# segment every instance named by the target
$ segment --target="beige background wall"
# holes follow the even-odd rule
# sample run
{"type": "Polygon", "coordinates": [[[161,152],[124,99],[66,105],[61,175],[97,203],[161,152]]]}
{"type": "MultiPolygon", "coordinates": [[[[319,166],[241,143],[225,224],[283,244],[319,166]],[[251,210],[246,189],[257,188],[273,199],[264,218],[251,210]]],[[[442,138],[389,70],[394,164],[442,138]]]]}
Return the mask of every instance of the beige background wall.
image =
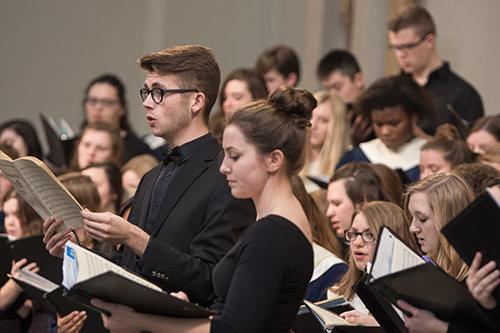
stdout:
{"type": "MultiPolygon", "coordinates": [[[[333,47],[346,47],[348,29],[343,14],[349,3],[353,13],[351,50],[358,56],[369,82],[384,74],[384,53],[387,45],[385,25],[387,20],[388,0],[247,0],[182,0],[105,0],[68,1],[58,0],[28,1],[0,1],[0,50],[0,95],[1,101],[0,122],[13,117],[31,118],[38,127],[38,113],[43,112],[55,117],[65,117],[73,127],[77,127],[82,119],[81,106],[82,91],[89,79],[103,72],[113,72],[123,78],[127,85],[131,119],[134,127],[141,135],[147,132],[137,91],[142,86],[143,74],[136,64],[136,60],[146,52],[181,43],[198,43],[214,48],[224,74],[237,67],[253,65],[257,56],[263,49],[278,43],[288,44],[296,49],[301,57],[303,69],[301,87],[314,90],[319,87],[315,77],[315,67],[320,56],[333,47]]],[[[497,79],[500,75],[500,45],[497,41],[500,30],[495,14],[500,13],[500,0],[430,0],[424,2],[435,18],[438,28],[438,44],[443,58],[448,59],[454,68],[476,86],[481,93],[488,113],[500,113],[500,96],[497,92],[497,79]]]]}

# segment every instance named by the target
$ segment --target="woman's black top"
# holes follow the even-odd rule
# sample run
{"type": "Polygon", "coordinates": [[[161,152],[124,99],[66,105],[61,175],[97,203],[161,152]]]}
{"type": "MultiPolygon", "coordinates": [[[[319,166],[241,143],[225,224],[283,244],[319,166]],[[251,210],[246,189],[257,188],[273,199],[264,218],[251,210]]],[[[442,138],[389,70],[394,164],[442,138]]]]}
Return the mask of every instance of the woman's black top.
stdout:
{"type": "Polygon", "coordinates": [[[313,271],[313,255],[312,246],[299,228],[287,219],[277,215],[269,215],[252,224],[241,236],[235,245],[215,267],[213,273],[213,284],[218,300],[214,307],[219,313],[212,321],[211,332],[288,332],[301,304],[313,271]]]}

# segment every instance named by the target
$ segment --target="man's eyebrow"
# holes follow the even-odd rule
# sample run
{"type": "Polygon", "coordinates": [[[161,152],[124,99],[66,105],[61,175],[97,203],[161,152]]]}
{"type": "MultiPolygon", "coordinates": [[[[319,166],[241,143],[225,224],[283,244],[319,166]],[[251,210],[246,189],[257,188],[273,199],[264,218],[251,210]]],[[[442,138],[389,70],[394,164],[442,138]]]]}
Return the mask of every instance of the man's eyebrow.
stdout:
{"type": "MultiPolygon", "coordinates": [[[[160,87],[166,87],[162,84],[157,82],[153,82],[151,85],[151,88],[160,87]]],[[[149,88],[147,84],[145,83],[144,82],[144,87],[147,88],[149,88]]]]}

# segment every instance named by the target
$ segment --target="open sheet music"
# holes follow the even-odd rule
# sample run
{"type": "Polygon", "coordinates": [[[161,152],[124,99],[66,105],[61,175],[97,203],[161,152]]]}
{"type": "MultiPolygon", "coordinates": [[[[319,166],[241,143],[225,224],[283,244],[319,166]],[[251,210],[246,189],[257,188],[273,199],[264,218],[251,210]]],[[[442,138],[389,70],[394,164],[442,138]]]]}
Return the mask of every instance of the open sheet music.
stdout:
{"type": "Polygon", "coordinates": [[[210,311],[197,305],[184,301],[172,296],[157,286],[138,275],[130,272],[99,255],[70,241],[66,242],[63,264],[63,286],[67,289],[68,297],[89,307],[91,298],[98,298],[113,303],[123,304],[143,313],[189,318],[206,318],[211,315],[210,311]]]}
{"type": "Polygon", "coordinates": [[[83,220],[79,214],[82,208],[78,202],[43,162],[36,158],[31,156],[26,156],[13,160],[6,154],[0,150],[0,169],[12,184],[16,191],[36,212],[39,216],[45,219],[52,216],[61,218],[66,226],[72,229],[75,229],[83,225],[83,220]]]}
{"type": "Polygon", "coordinates": [[[143,286],[162,293],[162,289],[154,284],[136,275],[131,273],[103,257],[93,252],[70,241],[66,243],[63,265],[63,284],[66,288],[71,289],[76,284],[107,272],[113,272],[127,279],[143,286]]]}
{"type": "Polygon", "coordinates": [[[306,306],[321,324],[325,330],[331,330],[337,326],[350,326],[351,324],[337,314],[321,307],[311,302],[304,300],[304,303],[306,306]]]}
{"type": "Polygon", "coordinates": [[[425,260],[398,238],[387,228],[383,228],[379,237],[377,249],[370,273],[373,279],[377,279],[377,278],[425,263],[425,260]]]}

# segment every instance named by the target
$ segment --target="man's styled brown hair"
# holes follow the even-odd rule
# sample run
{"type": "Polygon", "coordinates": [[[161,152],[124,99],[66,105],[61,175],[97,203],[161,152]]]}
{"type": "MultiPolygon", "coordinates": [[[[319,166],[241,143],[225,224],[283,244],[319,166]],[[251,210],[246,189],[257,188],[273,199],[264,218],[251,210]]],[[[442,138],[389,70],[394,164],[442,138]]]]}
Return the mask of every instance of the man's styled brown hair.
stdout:
{"type": "Polygon", "coordinates": [[[413,5],[409,5],[401,8],[396,15],[389,21],[388,26],[390,31],[396,33],[401,30],[408,28],[414,28],[420,36],[424,36],[430,33],[436,34],[436,27],[433,19],[429,12],[424,8],[420,6],[413,5]]]}
{"type": "Polygon", "coordinates": [[[287,46],[283,45],[279,45],[274,47],[270,49],[265,50],[258,58],[256,64],[256,70],[259,75],[263,76],[270,71],[274,69],[286,78],[290,73],[296,73],[297,77],[297,83],[299,82],[300,76],[300,66],[299,59],[295,51],[291,48],[287,46]]]}
{"type": "Polygon", "coordinates": [[[150,72],[157,72],[163,74],[175,74],[180,80],[181,88],[195,88],[204,94],[206,98],[203,116],[204,121],[207,125],[211,109],[217,98],[219,85],[221,78],[219,66],[211,49],[197,45],[182,45],[162,50],[162,51],[150,53],[140,58],[138,62],[143,69],[150,72]]]}

